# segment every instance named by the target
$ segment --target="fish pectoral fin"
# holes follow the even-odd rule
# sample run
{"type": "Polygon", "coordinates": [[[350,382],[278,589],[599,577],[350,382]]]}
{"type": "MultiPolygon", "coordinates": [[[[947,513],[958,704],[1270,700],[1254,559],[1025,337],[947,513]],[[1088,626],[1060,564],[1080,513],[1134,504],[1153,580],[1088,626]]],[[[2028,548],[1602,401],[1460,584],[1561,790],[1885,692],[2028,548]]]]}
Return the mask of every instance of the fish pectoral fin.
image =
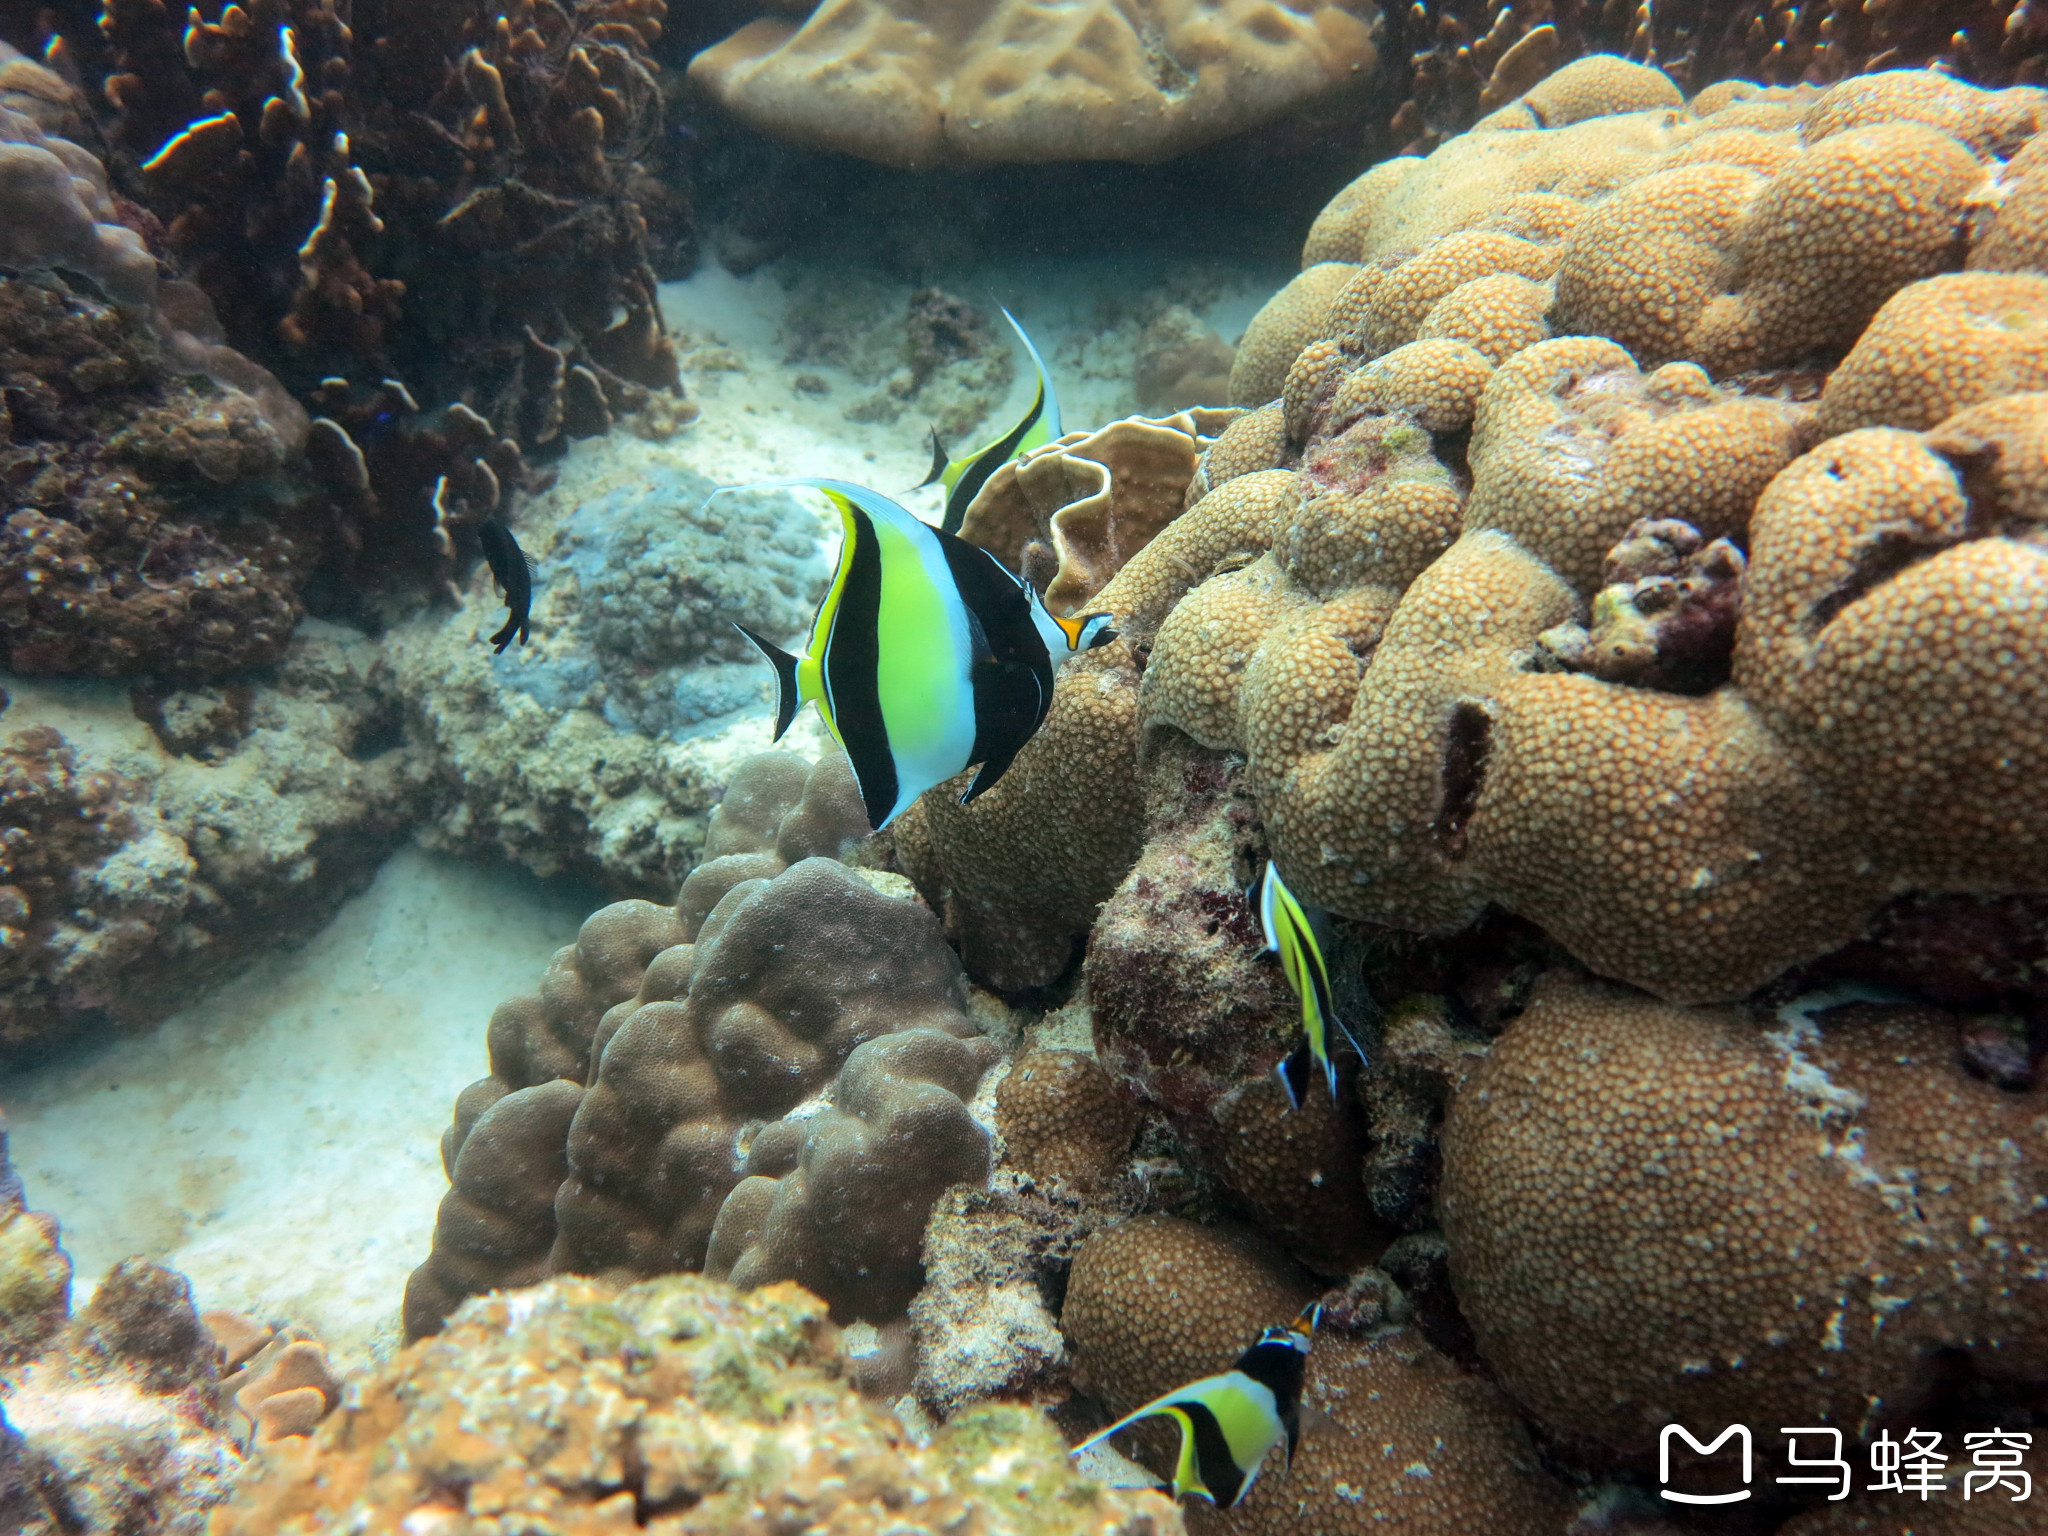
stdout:
{"type": "Polygon", "coordinates": [[[1338,1436],[1349,1438],[1354,1434],[1326,1411],[1308,1402],[1301,1402],[1298,1407],[1298,1434],[1288,1450],[1287,1461],[1291,1465],[1300,1440],[1338,1436]]]}
{"type": "Polygon", "coordinates": [[[1287,1099],[1289,1111],[1299,1110],[1307,1093],[1314,1066],[1312,1052],[1305,1038],[1276,1065],[1275,1072],[1287,1099]]]}

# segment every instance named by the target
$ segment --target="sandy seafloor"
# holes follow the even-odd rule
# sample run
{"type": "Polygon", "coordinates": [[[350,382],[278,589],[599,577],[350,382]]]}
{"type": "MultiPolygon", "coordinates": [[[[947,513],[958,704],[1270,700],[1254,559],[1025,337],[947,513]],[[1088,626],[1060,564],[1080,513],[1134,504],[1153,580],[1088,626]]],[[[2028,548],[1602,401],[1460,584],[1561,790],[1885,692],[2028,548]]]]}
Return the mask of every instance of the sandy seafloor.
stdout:
{"type": "MultiPolygon", "coordinates": [[[[427,1252],[437,1203],[447,1188],[437,1149],[457,1091],[485,1072],[484,1025],[498,1000],[535,987],[548,958],[601,899],[595,892],[406,848],[310,942],[266,956],[229,985],[147,1035],[76,1050],[29,1072],[0,1076],[0,1098],[31,1207],[57,1216],[76,1266],[75,1303],[120,1258],[137,1253],[189,1275],[201,1308],[231,1307],[313,1328],[346,1371],[395,1348],[404,1279],[427,1252]]],[[[552,525],[574,503],[626,482],[651,462],[679,463],[723,483],[786,475],[828,475],[872,484],[935,518],[939,492],[904,494],[929,465],[924,423],[911,412],[889,425],[848,420],[844,409],[874,385],[818,361],[787,362],[792,334],[844,274],[771,268],[742,278],[712,266],[661,294],[700,419],[664,443],[620,433],[573,448],[542,516],[520,526],[532,552],[545,552],[552,525]],[[824,379],[823,394],[791,387],[799,372],[824,379]]],[[[941,286],[986,305],[1007,302],[1049,359],[1070,431],[1133,412],[1131,318],[1143,298],[1186,304],[1232,343],[1288,270],[1106,259],[1012,264],[939,278],[941,286]]],[[[846,284],[848,307],[897,332],[913,284],[864,279],[846,284]]],[[[1007,425],[1030,398],[1029,368],[1021,365],[1009,398],[984,427],[1007,425]]],[[[734,757],[766,745],[767,720],[729,733],[734,757]]]]}

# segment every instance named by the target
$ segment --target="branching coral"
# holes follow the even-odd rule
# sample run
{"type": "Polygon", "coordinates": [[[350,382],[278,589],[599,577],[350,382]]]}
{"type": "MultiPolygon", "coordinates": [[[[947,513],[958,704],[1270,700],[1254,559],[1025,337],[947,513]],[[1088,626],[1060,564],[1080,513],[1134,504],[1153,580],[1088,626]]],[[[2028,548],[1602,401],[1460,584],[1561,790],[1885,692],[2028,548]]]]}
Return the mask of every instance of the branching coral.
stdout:
{"type": "Polygon", "coordinates": [[[179,17],[147,0],[115,0],[97,28],[60,10],[45,13],[56,55],[92,86],[118,185],[159,221],[164,253],[221,307],[233,347],[272,366],[326,424],[316,448],[362,548],[347,576],[359,588],[444,576],[458,551],[449,540],[497,509],[525,478],[518,451],[550,455],[678,381],[656,304],[639,163],[659,140],[660,94],[649,52],[661,29],[662,0],[526,0],[473,13],[431,4],[345,18],[314,0],[262,0],[179,17]],[[481,424],[483,444],[449,444],[481,424]]]}

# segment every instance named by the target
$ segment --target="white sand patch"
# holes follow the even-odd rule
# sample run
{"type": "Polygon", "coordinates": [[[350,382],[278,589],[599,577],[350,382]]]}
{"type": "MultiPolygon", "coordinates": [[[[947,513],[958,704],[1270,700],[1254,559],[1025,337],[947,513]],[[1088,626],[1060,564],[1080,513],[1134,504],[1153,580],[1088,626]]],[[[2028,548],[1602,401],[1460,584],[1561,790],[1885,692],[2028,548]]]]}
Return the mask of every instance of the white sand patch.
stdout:
{"type": "Polygon", "coordinates": [[[485,1023],[498,1001],[535,986],[552,950],[570,939],[597,899],[502,869],[479,869],[406,848],[309,944],[256,962],[245,975],[145,1037],[115,1042],[0,1081],[13,1154],[32,1208],[55,1214],[78,1271],[74,1303],[120,1258],[139,1254],[189,1275],[201,1308],[229,1307],[314,1328],[346,1367],[395,1345],[404,1279],[428,1251],[436,1206],[446,1187],[437,1149],[457,1091],[486,1072],[485,1023]]]}

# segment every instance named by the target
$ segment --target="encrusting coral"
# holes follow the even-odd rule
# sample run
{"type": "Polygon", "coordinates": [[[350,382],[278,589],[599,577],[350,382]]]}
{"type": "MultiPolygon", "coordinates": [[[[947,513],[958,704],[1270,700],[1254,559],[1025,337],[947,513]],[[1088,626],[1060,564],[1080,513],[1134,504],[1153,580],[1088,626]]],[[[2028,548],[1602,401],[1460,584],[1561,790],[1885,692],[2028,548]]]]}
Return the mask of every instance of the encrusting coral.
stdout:
{"type": "Polygon", "coordinates": [[[728,109],[763,131],[817,147],[910,168],[1087,159],[1160,160],[1266,122],[1370,75],[1376,58],[1368,9],[1346,0],[1233,0],[1220,7],[1173,3],[1137,12],[1108,0],[1095,0],[1051,24],[1030,5],[1001,0],[936,5],[907,0],[824,0],[804,21],[776,15],[757,19],[690,61],[690,78],[728,109]]]}
{"type": "Polygon", "coordinates": [[[894,1415],[863,1400],[845,1381],[847,1366],[822,1303],[787,1283],[750,1291],[681,1275],[621,1288],[567,1277],[525,1293],[469,1302],[439,1337],[415,1343],[372,1375],[310,1440],[273,1447],[212,1521],[211,1536],[292,1536],[357,1524],[374,1529],[434,1531],[488,1522],[543,1536],[625,1529],[673,1533],[772,1533],[815,1525],[848,1532],[897,1528],[909,1517],[934,1529],[971,1529],[1002,1536],[1176,1536],[1182,1523],[1172,1504],[1153,1491],[1106,1489],[1075,1474],[1057,1437],[1033,1409],[997,1404],[962,1412],[925,1443],[913,1442],[894,1415]]]}
{"type": "Polygon", "coordinates": [[[834,753],[795,797],[795,775],[773,756],[753,760],[733,816],[713,828],[712,856],[687,879],[673,909],[626,901],[592,915],[577,943],[556,956],[537,998],[514,1000],[492,1017],[492,1075],[464,1091],[442,1151],[453,1187],[442,1208],[434,1251],[407,1288],[406,1323],[413,1337],[433,1331],[463,1295],[561,1272],[670,1272],[712,1265],[750,1284],[793,1276],[817,1287],[845,1317],[884,1321],[901,1314],[915,1289],[924,1215],[947,1184],[987,1176],[987,1136],[964,1109],[996,1051],[967,1014],[965,982],[928,911],[881,892],[836,859],[867,827],[842,757],[834,753]],[[779,852],[762,851],[765,821],[780,824],[779,852]]]}

